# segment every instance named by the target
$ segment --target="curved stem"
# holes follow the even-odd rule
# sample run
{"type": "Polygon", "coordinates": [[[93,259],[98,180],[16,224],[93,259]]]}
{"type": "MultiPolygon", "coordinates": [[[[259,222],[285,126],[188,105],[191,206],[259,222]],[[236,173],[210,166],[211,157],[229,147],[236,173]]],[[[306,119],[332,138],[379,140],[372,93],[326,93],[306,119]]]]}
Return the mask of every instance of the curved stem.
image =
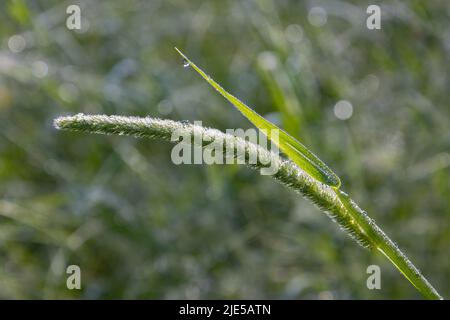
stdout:
{"type": "Polygon", "coordinates": [[[356,220],[363,230],[371,240],[374,248],[383,254],[407,279],[423,296],[429,299],[443,299],[436,290],[413,264],[408,258],[400,249],[378,226],[363,210],[359,208],[355,202],[345,193],[335,188],[335,193],[350,215],[356,220]]]}
{"type": "Polygon", "coordinates": [[[215,129],[210,129],[195,125],[168,120],[133,117],[77,114],[79,115],[56,118],[54,122],[56,128],[66,130],[105,134],[128,135],[139,137],[154,138],[174,142],[172,138],[173,133],[181,131],[182,135],[188,135],[194,138],[193,141],[206,149],[212,140],[221,140],[226,144],[233,144],[236,149],[231,150],[232,154],[226,154],[230,150],[225,150],[224,156],[235,156],[235,150],[242,150],[245,159],[252,157],[259,160],[256,164],[246,164],[254,169],[261,170],[269,159],[271,163],[275,163],[278,169],[272,177],[310,200],[345,230],[353,238],[364,247],[379,251],[388,258],[391,262],[413,285],[426,299],[443,299],[440,295],[398,247],[354,201],[345,193],[337,188],[333,188],[313,178],[293,163],[266,149],[242,139],[215,129]]]}

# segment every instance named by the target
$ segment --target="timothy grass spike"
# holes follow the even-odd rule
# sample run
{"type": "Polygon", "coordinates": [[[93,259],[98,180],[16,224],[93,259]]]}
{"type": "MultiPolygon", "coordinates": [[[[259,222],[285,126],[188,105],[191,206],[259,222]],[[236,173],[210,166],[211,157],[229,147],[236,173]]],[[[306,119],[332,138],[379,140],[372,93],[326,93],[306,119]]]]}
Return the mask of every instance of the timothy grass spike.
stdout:
{"type": "MultiPolygon", "coordinates": [[[[322,183],[301,169],[291,161],[283,160],[280,156],[246,140],[226,134],[214,129],[206,129],[198,126],[167,120],[133,117],[78,114],[74,116],[61,117],[54,120],[55,127],[59,129],[105,134],[128,135],[139,137],[155,138],[174,142],[170,139],[174,131],[181,130],[191,136],[198,136],[192,141],[198,141],[203,148],[210,143],[212,138],[217,139],[223,139],[227,144],[231,144],[245,151],[245,159],[252,153],[278,163],[279,170],[272,177],[308,198],[343,228],[349,235],[366,248],[380,252],[388,258],[392,263],[414,286],[425,297],[429,299],[443,299],[439,294],[399,248],[349,196],[340,190],[322,183]]],[[[249,166],[255,169],[262,169],[261,163],[249,166]]]]}

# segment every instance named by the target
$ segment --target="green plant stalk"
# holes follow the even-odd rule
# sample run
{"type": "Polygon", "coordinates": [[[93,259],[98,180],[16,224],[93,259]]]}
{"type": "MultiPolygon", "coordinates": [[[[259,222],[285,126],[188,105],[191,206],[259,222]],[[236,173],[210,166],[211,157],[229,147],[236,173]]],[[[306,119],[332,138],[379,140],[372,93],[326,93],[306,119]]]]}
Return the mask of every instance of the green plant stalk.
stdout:
{"type": "Polygon", "coordinates": [[[382,253],[406,278],[426,299],[442,300],[443,299],[437,291],[428,281],[400,249],[378,226],[373,219],[368,216],[366,212],[361,209],[347,194],[340,190],[333,188],[333,189],[339,200],[344,206],[347,211],[357,222],[367,236],[371,241],[373,248],[382,253]]]}
{"type": "Polygon", "coordinates": [[[340,190],[341,182],[339,177],[304,145],[278,127],[266,120],[240,100],[228,92],[216,82],[177,48],[175,49],[195,71],[226,99],[232,104],[249,120],[259,129],[269,131],[268,137],[272,140],[270,134],[270,130],[279,130],[280,136],[280,141],[274,141],[286,155],[290,159],[309,175],[315,179],[331,187],[335,193],[338,199],[344,206],[347,214],[350,218],[343,221],[341,216],[335,217],[338,223],[348,231],[356,236],[357,240],[362,244],[366,246],[379,251],[387,257],[394,265],[426,298],[433,299],[441,299],[441,297],[426,279],[422,276],[420,272],[401,251],[384,233],[365,212],[358,207],[345,193],[340,190]]]}
{"type": "Polygon", "coordinates": [[[254,169],[262,169],[269,159],[277,165],[278,169],[273,178],[306,197],[322,210],[354,239],[364,247],[383,253],[414,286],[423,296],[429,299],[443,299],[440,295],[403,253],[385,234],[366,213],[362,210],[343,192],[338,189],[325,184],[312,177],[290,160],[286,160],[274,153],[240,138],[216,130],[179,122],[150,118],[78,114],[74,116],[62,117],[55,119],[54,124],[57,129],[105,134],[128,135],[139,137],[155,138],[174,142],[171,137],[175,131],[182,131],[183,135],[194,136],[193,142],[200,141],[202,147],[207,148],[213,139],[222,140],[227,144],[233,144],[237,150],[244,150],[246,159],[252,155],[265,160],[254,164],[247,164],[254,169]]]}

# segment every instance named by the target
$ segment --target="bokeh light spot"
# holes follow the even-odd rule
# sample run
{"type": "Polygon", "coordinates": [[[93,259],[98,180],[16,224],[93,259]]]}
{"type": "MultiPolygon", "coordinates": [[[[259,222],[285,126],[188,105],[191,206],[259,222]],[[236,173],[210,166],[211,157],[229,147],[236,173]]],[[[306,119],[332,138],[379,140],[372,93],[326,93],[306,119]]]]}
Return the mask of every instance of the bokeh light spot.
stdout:
{"type": "Polygon", "coordinates": [[[334,113],[337,118],[341,120],[346,120],[350,118],[352,116],[353,112],[353,107],[351,103],[349,101],[345,100],[340,100],[342,101],[338,101],[334,107],[334,113]]]}

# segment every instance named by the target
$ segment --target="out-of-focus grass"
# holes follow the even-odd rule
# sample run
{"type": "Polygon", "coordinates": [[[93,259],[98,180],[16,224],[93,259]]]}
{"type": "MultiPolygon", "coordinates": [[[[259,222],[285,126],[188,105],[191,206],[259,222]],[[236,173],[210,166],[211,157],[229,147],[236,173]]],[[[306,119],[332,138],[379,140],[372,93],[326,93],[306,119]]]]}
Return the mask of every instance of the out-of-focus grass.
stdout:
{"type": "Polygon", "coordinates": [[[450,296],[448,248],[450,242],[449,103],[449,9],[446,1],[384,2],[381,32],[365,29],[365,9],[369,2],[285,1],[211,2],[189,1],[81,1],[84,30],[77,32],[65,29],[66,1],[20,1],[0,3],[0,297],[7,298],[360,298],[418,298],[414,289],[387,263],[353,247],[353,243],[304,200],[275,183],[239,166],[174,166],[170,161],[170,146],[131,139],[55,133],[50,120],[60,114],[81,112],[155,116],[176,119],[202,120],[205,125],[221,128],[249,127],[236,113],[224,112],[223,100],[206,89],[191,72],[184,72],[173,45],[185,48],[197,62],[207,62],[215,78],[261,113],[316,150],[337,172],[352,195],[399,244],[443,295],[450,296]],[[82,291],[67,291],[65,268],[72,263],[82,267],[82,291]],[[382,269],[382,291],[371,291],[366,288],[366,267],[378,263],[382,269]],[[342,99],[351,102],[354,114],[347,120],[339,120],[334,113],[334,105],[342,99]],[[13,35],[24,37],[25,49],[13,53],[10,42],[13,35]],[[310,9],[319,6],[327,13],[326,24],[317,27],[317,18],[310,9]]]}

